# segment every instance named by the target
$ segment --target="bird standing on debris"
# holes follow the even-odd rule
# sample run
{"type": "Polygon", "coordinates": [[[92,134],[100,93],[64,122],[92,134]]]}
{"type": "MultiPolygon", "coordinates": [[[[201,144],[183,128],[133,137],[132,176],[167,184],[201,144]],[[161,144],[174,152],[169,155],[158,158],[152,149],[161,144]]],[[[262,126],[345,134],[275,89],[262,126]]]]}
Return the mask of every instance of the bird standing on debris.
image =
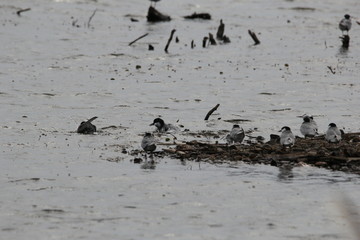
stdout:
{"type": "Polygon", "coordinates": [[[151,2],[151,7],[153,2],[154,4],[153,8],[154,7],[155,7],[157,2],[161,1],[159,0],[150,0],[151,2]]]}
{"type": "Polygon", "coordinates": [[[145,133],[144,137],[143,138],[141,143],[141,147],[147,152],[151,152],[155,151],[156,147],[156,142],[154,137],[153,134],[149,133],[145,133]]]}
{"type": "Polygon", "coordinates": [[[98,117],[94,117],[92,118],[85,122],[86,121],[81,122],[81,123],[77,130],[77,133],[86,134],[91,134],[95,132],[96,132],[96,126],[91,123],[91,122],[97,118],[98,117]]]}
{"type": "Polygon", "coordinates": [[[245,136],[244,130],[238,125],[233,125],[233,127],[229,134],[226,137],[227,142],[228,144],[237,143],[241,143],[243,140],[245,136]]]}
{"type": "Polygon", "coordinates": [[[282,132],[280,136],[280,144],[285,147],[290,147],[294,145],[295,143],[295,137],[292,132],[290,128],[287,126],[285,126],[279,131],[282,132]]]}
{"type": "Polygon", "coordinates": [[[328,142],[332,143],[336,143],[340,142],[341,138],[341,132],[337,127],[335,123],[331,123],[330,122],[329,127],[326,133],[325,138],[328,142]]]}
{"type": "Polygon", "coordinates": [[[303,118],[303,122],[300,127],[300,132],[304,135],[305,139],[307,137],[316,137],[314,136],[318,135],[318,127],[315,121],[314,121],[312,116],[305,115],[303,118]]]}
{"type": "Polygon", "coordinates": [[[347,31],[347,35],[350,29],[351,29],[352,23],[350,17],[349,13],[348,15],[347,13],[342,20],[341,20],[339,24],[339,28],[342,32],[347,31]]]}

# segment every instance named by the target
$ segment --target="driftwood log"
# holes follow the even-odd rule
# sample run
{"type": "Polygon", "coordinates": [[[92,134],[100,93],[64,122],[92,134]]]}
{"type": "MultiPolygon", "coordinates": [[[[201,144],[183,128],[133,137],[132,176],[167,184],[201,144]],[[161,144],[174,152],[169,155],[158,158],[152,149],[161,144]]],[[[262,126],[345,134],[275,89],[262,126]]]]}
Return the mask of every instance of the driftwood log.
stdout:
{"type": "Polygon", "coordinates": [[[220,105],[221,104],[218,104],[210,110],[207,114],[204,120],[208,120],[212,113],[217,110],[220,105]]]}
{"type": "Polygon", "coordinates": [[[174,34],[176,30],[174,28],[171,32],[170,36],[164,50],[167,54],[168,52],[168,48],[172,40],[174,34]]]}
{"type": "Polygon", "coordinates": [[[147,36],[149,34],[147,33],[137,38],[128,44],[130,46],[134,43],[143,38],[147,36]]]}
{"type": "Polygon", "coordinates": [[[155,7],[150,6],[148,10],[147,21],[150,22],[156,22],[165,21],[169,21],[171,20],[170,16],[163,14],[154,8],[155,7]]]}
{"type": "Polygon", "coordinates": [[[185,19],[198,19],[211,20],[211,15],[208,13],[195,13],[197,12],[193,13],[192,15],[184,16],[185,19]]]}
{"type": "Polygon", "coordinates": [[[244,162],[251,164],[264,164],[281,167],[284,166],[299,166],[308,165],[347,172],[360,174],[360,133],[348,133],[343,136],[343,140],[339,143],[335,144],[326,142],[323,136],[311,139],[297,138],[294,148],[284,148],[276,141],[272,140],[266,143],[249,145],[232,145],[216,143],[215,144],[203,143],[196,141],[187,142],[184,144],[177,144],[175,148],[169,149],[164,149],[164,152],[175,158],[186,160],[204,161],[214,163],[244,162]]]}
{"type": "Polygon", "coordinates": [[[254,45],[256,45],[260,44],[260,41],[257,36],[255,32],[253,32],[250,30],[248,30],[248,32],[251,37],[254,41],[254,45]]]}

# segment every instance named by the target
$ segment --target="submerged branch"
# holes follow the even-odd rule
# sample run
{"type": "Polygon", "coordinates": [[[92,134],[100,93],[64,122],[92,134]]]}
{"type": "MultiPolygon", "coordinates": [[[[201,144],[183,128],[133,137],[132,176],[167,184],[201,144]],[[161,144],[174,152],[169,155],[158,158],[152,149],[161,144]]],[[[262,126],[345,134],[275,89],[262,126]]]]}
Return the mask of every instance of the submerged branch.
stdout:
{"type": "Polygon", "coordinates": [[[208,112],[204,120],[208,120],[210,116],[213,112],[217,110],[220,105],[221,104],[218,104],[208,112]]]}
{"type": "Polygon", "coordinates": [[[260,42],[255,33],[250,30],[248,30],[249,35],[251,36],[255,43],[253,44],[256,45],[260,44],[260,42]]]}
{"type": "Polygon", "coordinates": [[[98,9],[95,9],[92,14],[89,18],[87,25],[88,29],[90,27],[90,23],[93,17],[94,17],[97,10],[98,9]]]}
{"type": "Polygon", "coordinates": [[[128,44],[130,46],[137,41],[147,36],[149,34],[147,33],[139,37],[133,41],[128,44]]]}
{"type": "Polygon", "coordinates": [[[174,28],[171,32],[170,36],[166,45],[165,49],[164,49],[167,54],[168,52],[168,48],[170,44],[170,43],[172,40],[174,34],[176,30],[174,28]]]}

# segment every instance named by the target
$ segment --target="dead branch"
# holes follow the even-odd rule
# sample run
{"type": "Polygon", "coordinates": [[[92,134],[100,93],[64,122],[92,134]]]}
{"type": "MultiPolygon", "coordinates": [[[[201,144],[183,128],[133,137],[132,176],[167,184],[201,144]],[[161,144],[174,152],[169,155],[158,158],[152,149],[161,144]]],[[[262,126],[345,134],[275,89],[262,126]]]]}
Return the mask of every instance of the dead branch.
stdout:
{"type": "Polygon", "coordinates": [[[165,49],[164,49],[167,54],[168,52],[168,48],[170,44],[170,43],[172,40],[174,34],[176,30],[174,28],[171,32],[170,36],[166,45],[165,49]]]}
{"type": "Polygon", "coordinates": [[[32,8],[28,8],[24,9],[21,9],[16,12],[18,16],[21,16],[22,11],[23,12],[30,11],[31,9],[32,8]]]}
{"type": "Polygon", "coordinates": [[[335,74],[336,73],[332,68],[331,66],[327,66],[327,68],[332,72],[330,73],[335,74]]]}
{"type": "Polygon", "coordinates": [[[98,9],[95,9],[92,14],[89,18],[87,25],[88,29],[90,27],[90,23],[93,17],[94,17],[97,10],[98,9]]]}
{"type": "Polygon", "coordinates": [[[248,30],[249,35],[251,36],[255,43],[253,44],[256,45],[260,44],[260,42],[255,33],[250,30],[248,30]]]}
{"type": "Polygon", "coordinates": [[[133,41],[129,43],[129,47],[130,46],[137,41],[147,36],[149,34],[147,33],[139,37],[133,41]]]}
{"type": "Polygon", "coordinates": [[[208,112],[204,120],[208,120],[210,116],[213,112],[217,110],[220,105],[221,104],[218,104],[208,112]]]}

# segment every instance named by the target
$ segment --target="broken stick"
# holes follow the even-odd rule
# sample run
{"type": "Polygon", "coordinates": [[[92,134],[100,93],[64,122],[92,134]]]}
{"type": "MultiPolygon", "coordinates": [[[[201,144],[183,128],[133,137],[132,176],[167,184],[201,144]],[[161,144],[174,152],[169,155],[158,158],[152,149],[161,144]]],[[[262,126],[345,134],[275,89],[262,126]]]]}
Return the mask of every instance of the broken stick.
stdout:
{"type": "Polygon", "coordinates": [[[130,46],[137,41],[147,36],[149,34],[147,33],[139,37],[133,41],[129,43],[129,47],[130,46]]]}
{"type": "Polygon", "coordinates": [[[253,44],[256,45],[260,44],[260,42],[255,33],[250,30],[248,30],[249,35],[251,36],[255,43],[253,44]]]}
{"type": "Polygon", "coordinates": [[[170,44],[170,43],[172,40],[174,34],[176,30],[174,28],[171,32],[170,36],[166,45],[165,49],[164,49],[167,54],[168,52],[168,48],[170,44]]]}
{"type": "Polygon", "coordinates": [[[204,120],[208,120],[210,116],[213,112],[217,110],[217,108],[221,105],[219,104],[218,104],[208,112],[204,120]]]}
{"type": "Polygon", "coordinates": [[[22,11],[23,12],[30,11],[31,9],[32,8],[28,8],[24,9],[21,9],[16,12],[18,16],[21,16],[22,11]]]}
{"type": "Polygon", "coordinates": [[[98,9],[95,9],[91,16],[89,18],[87,25],[88,29],[90,27],[90,23],[95,14],[97,10],[98,9]]]}
{"type": "Polygon", "coordinates": [[[330,73],[335,74],[336,73],[332,68],[331,66],[327,66],[327,68],[332,72],[330,73]]]}

